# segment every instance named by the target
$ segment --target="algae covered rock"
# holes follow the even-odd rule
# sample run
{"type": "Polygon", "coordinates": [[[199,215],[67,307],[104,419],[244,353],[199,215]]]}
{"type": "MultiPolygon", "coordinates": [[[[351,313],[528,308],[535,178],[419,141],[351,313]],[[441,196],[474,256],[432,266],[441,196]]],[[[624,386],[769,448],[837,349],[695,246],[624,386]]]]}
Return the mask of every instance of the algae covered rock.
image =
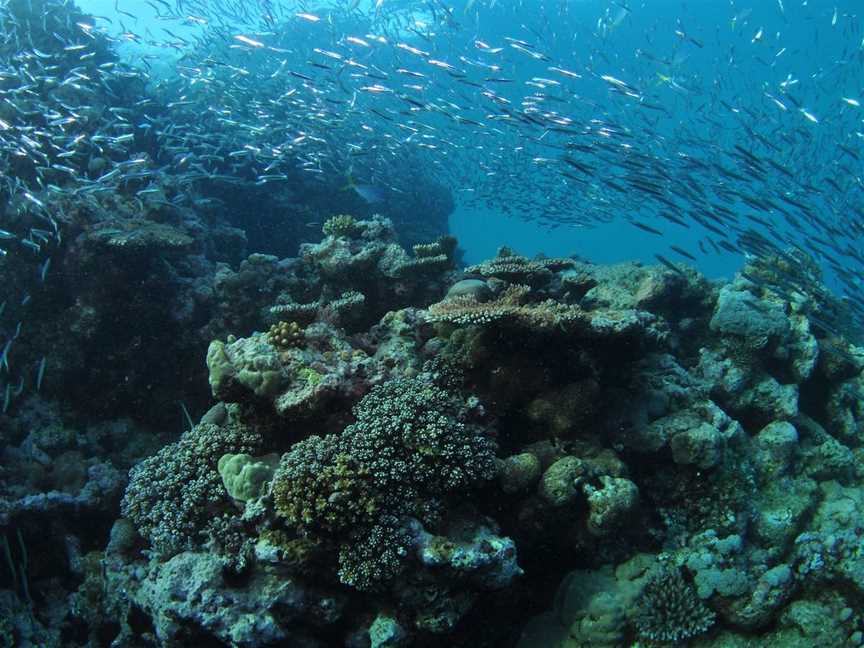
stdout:
{"type": "Polygon", "coordinates": [[[672,451],[673,460],[679,465],[693,465],[705,469],[713,467],[720,463],[726,446],[735,445],[743,435],[743,431],[739,423],[730,417],[712,401],[706,399],[693,401],[688,406],[656,419],[649,424],[636,428],[626,437],[625,441],[629,447],[642,452],[656,452],[668,445],[672,451]]]}
{"type": "Polygon", "coordinates": [[[724,408],[731,416],[763,426],[772,421],[793,419],[799,412],[799,385],[793,382],[782,383],[774,376],[765,371],[759,362],[739,348],[731,358],[715,351],[701,349],[697,372],[705,386],[709,387],[712,398],[724,408]]]}
{"type": "Polygon", "coordinates": [[[844,486],[834,480],[821,483],[819,489],[822,500],[815,512],[812,522],[808,525],[811,530],[801,534],[794,540],[798,575],[827,580],[855,590],[856,597],[864,594],[864,553],[862,549],[860,520],[864,519],[864,486],[844,486]]]}
{"type": "Polygon", "coordinates": [[[554,507],[564,506],[574,501],[580,494],[579,484],[585,473],[583,462],[575,456],[565,456],[554,463],[544,472],[539,487],[539,494],[545,501],[554,507]]]}
{"type": "Polygon", "coordinates": [[[368,632],[370,644],[370,648],[400,648],[408,645],[408,636],[405,630],[396,619],[388,615],[379,614],[375,619],[371,625],[368,632]]]}
{"type": "Polygon", "coordinates": [[[636,602],[643,588],[648,571],[655,561],[654,557],[647,554],[636,554],[628,561],[617,566],[609,564],[590,570],[577,570],[567,573],[559,584],[553,603],[553,609],[540,615],[527,624],[518,643],[518,648],[619,648],[632,631],[631,626],[636,602]]]}
{"type": "Polygon", "coordinates": [[[705,422],[701,422],[696,426],[685,429],[672,436],[670,443],[674,461],[679,464],[694,464],[703,469],[712,467],[720,461],[723,445],[723,438],[721,432],[711,425],[705,422]]]}
{"type": "Polygon", "coordinates": [[[614,646],[623,640],[627,629],[627,608],[631,602],[621,589],[611,565],[606,565],[596,570],[579,570],[567,574],[559,587],[555,600],[555,611],[558,621],[569,630],[569,634],[581,643],[594,646],[614,646]]]}
{"type": "Polygon", "coordinates": [[[543,393],[528,404],[525,411],[528,418],[534,423],[548,428],[548,434],[557,437],[566,437],[578,433],[578,427],[586,423],[595,412],[601,389],[597,381],[586,379],[563,386],[559,389],[551,390],[543,393]]]}
{"type": "Polygon", "coordinates": [[[219,460],[217,468],[229,495],[234,499],[244,502],[258,498],[264,494],[279,462],[279,455],[274,453],[258,457],[254,457],[242,454],[225,454],[219,460]]]}
{"type": "Polygon", "coordinates": [[[588,499],[589,513],[587,524],[589,532],[596,536],[606,536],[618,529],[635,510],[639,502],[639,489],[632,481],[624,478],[603,475],[599,477],[601,487],[597,488],[587,483],[582,487],[588,499]]]}
{"type": "Polygon", "coordinates": [[[811,376],[817,364],[819,356],[819,343],[811,331],[808,318],[801,315],[790,316],[790,335],[785,345],[779,349],[776,355],[787,356],[789,360],[789,364],[795,378],[796,382],[802,382],[811,376]]]}
{"type": "Polygon", "coordinates": [[[445,536],[429,534],[417,523],[412,524],[415,537],[415,552],[420,562],[431,569],[444,572],[459,579],[470,582],[483,589],[492,590],[504,588],[523,573],[517,562],[517,553],[514,541],[507,537],[501,536],[491,520],[474,521],[457,517],[447,525],[445,536]]]}
{"type": "Polygon", "coordinates": [[[779,477],[773,478],[760,490],[754,503],[754,518],[752,524],[751,541],[755,541],[773,557],[782,556],[791,546],[795,538],[803,529],[803,525],[819,502],[818,485],[813,480],[804,478],[794,479],[779,477]]]}
{"type": "Polygon", "coordinates": [[[842,610],[837,610],[837,604],[827,600],[808,599],[793,600],[780,616],[777,624],[785,630],[783,637],[775,640],[775,645],[793,648],[809,648],[813,646],[832,646],[856,648],[864,644],[864,638],[848,631],[842,610]]]}
{"type": "Polygon", "coordinates": [[[164,645],[182,645],[188,636],[210,636],[227,646],[260,646],[288,640],[294,645],[305,645],[308,640],[293,623],[297,620],[315,618],[321,624],[333,623],[341,616],[344,603],[338,598],[312,592],[282,573],[255,570],[246,585],[235,586],[226,581],[223,562],[215,554],[186,552],[178,555],[154,569],[151,577],[141,583],[140,588],[129,593],[131,600],[152,616],[155,634],[164,645]]]}
{"type": "Polygon", "coordinates": [[[785,312],[780,304],[760,299],[749,292],[741,289],[733,284],[728,284],[721,289],[714,314],[710,323],[711,329],[725,335],[741,336],[753,348],[762,348],[771,341],[785,337],[789,331],[789,323],[785,312]]]}
{"type": "Polygon", "coordinates": [[[498,476],[502,489],[506,493],[514,493],[526,490],[532,486],[540,478],[541,467],[540,460],[533,454],[524,452],[509,457],[499,462],[499,469],[498,476]]]}
{"type": "Polygon", "coordinates": [[[796,428],[787,421],[775,421],[764,427],[757,435],[754,440],[754,464],[764,479],[782,476],[791,469],[791,464],[798,445],[798,434],[796,428]]]}

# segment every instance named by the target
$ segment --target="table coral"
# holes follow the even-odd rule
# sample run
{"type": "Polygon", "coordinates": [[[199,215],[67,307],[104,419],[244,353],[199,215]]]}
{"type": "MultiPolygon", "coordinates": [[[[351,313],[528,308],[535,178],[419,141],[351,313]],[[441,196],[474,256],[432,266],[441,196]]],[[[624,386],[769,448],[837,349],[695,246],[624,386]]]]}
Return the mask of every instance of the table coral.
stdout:
{"type": "Polygon", "coordinates": [[[480,275],[484,277],[502,279],[516,284],[541,285],[551,280],[554,272],[571,267],[576,263],[573,259],[543,258],[530,259],[516,254],[507,248],[501,248],[493,259],[466,268],[467,273],[480,275]]]}

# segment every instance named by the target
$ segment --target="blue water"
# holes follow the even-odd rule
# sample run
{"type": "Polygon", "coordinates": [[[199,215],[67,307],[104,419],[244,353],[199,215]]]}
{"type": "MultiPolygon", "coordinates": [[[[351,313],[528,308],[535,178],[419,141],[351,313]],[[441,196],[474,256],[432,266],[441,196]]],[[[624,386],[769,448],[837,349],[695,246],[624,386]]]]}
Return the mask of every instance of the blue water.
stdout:
{"type": "MultiPolygon", "coordinates": [[[[693,129],[696,117],[710,112],[729,129],[720,145],[754,145],[733,114],[718,104],[721,99],[739,110],[751,109],[766,119],[751,125],[784,146],[775,136],[799,127],[812,137],[812,145],[802,160],[798,151],[781,151],[778,158],[785,163],[839,176],[837,142],[861,150],[861,110],[842,101],[841,97],[861,98],[864,87],[861,22],[854,2],[665,2],[621,3],[599,2],[561,3],[556,8],[567,8],[561,28],[554,25],[562,14],[548,15],[532,9],[532,3],[520,3],[522,25],[482,18],[477,33],[490,40],[502,34],[526,35],[537,29],[549,32],[555,58],[581,65],[590,63],[600,70],[647,85],[672,114],[658,118],[657,128],[672,140],[684,129],[693,129]],[[764,93],[780,96],[787,87],[820,122],[814,125],[792,106],[783,113],[764,93]],[[678,89],[661,74],[699,92],[678,89]],[[668,66],[648,59],[645,55],[674,62],[668,66]],[[700,48],[676,31],[700,41],[700,48]]],[[[662,246],[654,236],[635,229],[620,221],[591,228],[563,227],[550,234],[546,229],[517,219],[503,219],[494,211],[457,208],[451,219],[451,227],[468,251],[467,258],[474,262],[491,255],[499,245],[510,244],[526,254],[566,255],[574,253],[603,263],[633,258],[653,263],[652,252],[662,246]]],[[[725,253],[700,256],[698,267],[710,277],[730,276],[742,265],[742,256],[725,253]]],[[[693,250],[704,233],[698,227],[689,231],[669,226],[665,241],[693,250]]],[[[857,173],[849,199],[861,206],[861,161],[846,157],[845,163],[857,173]]],[[[602,104],[605,98],[602,93],[584,97],[602,104]]]]}
{"type": "MultiPolygon", "coordinates": [[[[845,203],[862,204],[861,161],[837,150],[838,143],[860,152],[862,110],[842,99],[864,100],[864,39],[856,1],[667,2],[574,1],[469,2],[416,3],[413,15],[423,25],[451,10],[449,23],[434,33],[436,55],[457,64],[457,55],[479,56],[476,40],[501,47],[505,36],[528,43],[551,60],[535,60],[507,50],[504,70],[516,83],[495,90],[515,103],[526,94],[522,83],[536,76],[561,79],[547,68],[552,65],[578,72],[583,78],[567,87],[568,109],[583,123],[592,116],[612,116],[663,161],[673,160],[682,149],[680,140],[711,130],[718,150],[687,151],[708,160],[737,144],[776,161],[825,189],[823,196],[810,196],[812,205],[830,221],[843,214],[845,203]],[[607,74],[638,88],[645,100],[663,109],[647,111],[609,92],[610,87],[589,77],[607,74]],[[744,125],[778,145],[775,152],[754,141],[744,125]],[[842,182],[845,196],[818,182],[825,176],[842,182]],[[781,110],[771,97],[785,104],[781,110]],[[785,97],[789,92],[799,107],[785,97]]],[[[707,232],[696,224],[689,230],[656,220],[656,210],[634,193],[629,200],[615,202],[613,223],[565,224],[552,230],[519,213],[505,215],[497,204],[487,207],[464,199],[476,182],[484,180],[472,157],[467,167],[449,186],[457,201],[449,223],[471,263],[487,257],[506,244],[525,254],[578,255],[600,262],[634,259],[655,263],[653,255],[675,244],[698,255],[697,267],[711,277],[730,276],[742,265],[743,255],[709,249],[706,255],[697,246],[707,232]],[[663,230],[663,239],[628,225],[622,217],[637,217],[663,230]]],[[[193,35],[201,31],[199,23],[158,20],[147,3],[89,0],[79,3],[82,8],[117,21],[100,23],[110,33],[152,33],[157,41],[162,27],[170,26],[174,34],[193,35]],[[115,11],[116,7],[136,15],[134,22],[115,11]]],[[[516,171],[509,181],[529,200],[541,206],[546,198],[546,170],[538,168],[533,176],[516,171]]],[[[157,73],[170,74],[170,66],[163,67],[165,58],[182,54],[128,39],[123,48],[133,62],[144,52],[158,52],[157,73]]],[[[324,47],[334,39],[316,25],[299,25],[311,46],[318,37],[324,47]]],[[[323,16],[345,8],[340,4],[318,3],[307,8],[323,16]]],[[[400,32],[406,43],[422,48],[432,44],[408,30],[400,32]]],[[[587,198],[580,206],[590,221],[594,207],[587,198]]],[[[511,149],[520,143],[508,134],[499,144],[511,149]]],[[[770,219],[785,233],[791,228],[775,215],[770,219]]],[[[381,8],[413,6],[385,0],[381,8]]],[[[465,164],[454,154],[444,164],[465,164]]],[[[371,10],[375,2],[350,3],[371,10]]],[[[791,232],[795,238],[806,238],[806,232],[791,232]]]]}

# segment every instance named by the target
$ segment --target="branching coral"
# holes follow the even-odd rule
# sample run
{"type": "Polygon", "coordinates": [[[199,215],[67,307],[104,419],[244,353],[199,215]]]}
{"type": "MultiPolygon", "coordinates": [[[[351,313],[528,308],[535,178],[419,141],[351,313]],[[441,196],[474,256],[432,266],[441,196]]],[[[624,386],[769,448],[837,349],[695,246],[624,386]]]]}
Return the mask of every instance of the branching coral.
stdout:
{"type": "Polygon", "coordinates": [[[716,615],[698,597],[695,590],[684,578],[678,568],[668,568],[655,573],[646,584],[637,605],[635,621],[640,637],[649,641],[678,644],[707,631],[715,623],[716,615]]]}
{"type": "Polygon", "coordinates": [[[368,469],[339,449],[337,436],[326,437],[312,436],[294,445],[289,453],[284,457],[274,478],[273,494],[276,512],[292,526],[313,535],[331,537],[359,526],[368,526],[379,507],[378,496],[371,481],[368,469]]]}
{"type": "Polygon", "coordinates": [[[160,554],[172,554],[198,546],[221,517],[217,514],[220,509],[228,510],[230,501],[217,468],[220,457],[229,453],[257,454],[263,441],[258,433],[233,423],[222,426],[204,423],[185,433],[178,442],[166,446],[157,453],[132,468],[128,486],[121,504],[122,513],[134,523],[141,535],[149,541],[155,551],[160,554]]]}
{"type": "Polygon", "coordinates": [[[424,495],[423,499],[438,497],[458,491],[495,475],[493,442],[478,427],[466,422],[468,409],[463,401],[441,388],[418,379],[397,379],[377,387],[355,407],[356,422],[344,430],[343,439],[349,454],[368,466],[377,486],[390,496],[396,495],[398,502],[411,504],[411,514],[419,515],[420,511],[404,497],[406,492],[415,492],[424,495]]]}
{"type": "Polygon", "coordinates": [[[297,444],[283,458],[274,480],[273,491],[277,513],[294,527],[310,535],[332,540],[339,547],[340,577],[344,582],[365,590],[399,571],[408,533],[402,528],[407,517],[428,519],[449,497],[495,476],[494,444],[481,428],[468,422],[469,409],[463,401],[441,388],[418,379],[398,379],[375,388],[355,408],[356,421],[339,436],[311,437],[297,444]]]}
{"type": "Polygon", "coordinates": [[[384,514],[369,528],[356,531],[348,536],[347,541],[341,544],[338,553],[339,569],[338,576],[343,583],[361,590],[371,590],[399,575],[403,570],[412,542],[411,535],[402,518],[396,515],[384,514]]]}

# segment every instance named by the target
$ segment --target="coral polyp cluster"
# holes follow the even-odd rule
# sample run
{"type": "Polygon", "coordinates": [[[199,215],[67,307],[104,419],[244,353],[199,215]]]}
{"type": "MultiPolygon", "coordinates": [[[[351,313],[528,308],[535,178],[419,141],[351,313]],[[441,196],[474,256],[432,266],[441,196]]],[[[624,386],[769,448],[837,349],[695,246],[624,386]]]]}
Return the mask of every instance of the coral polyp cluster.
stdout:
{"type": "Polygon", "coordinates": [[[410,537],[412,520],[434,523],[446,512],[449,501],[495,475],[494,445],[481,428],[465,420],[471,409],[437,386],[415,379],[394,379],[373,389],[354,408],[355,421],[340,434],[323,437],[312,436],[294,445],[289,453],[285,454],[274,477],[273,490],[276,512],[289,526],[319,540],[330,540],[339,547],[340,578],[361,588],[369,588],[399,572],[406,556],[388,560],[387,543],[380,541],[380,535],[410,537]],[[366,547],[360,558],[356,546],[366,547]]]}
{"type": "Polygon", "coordinates": [[[303,328],[295,321],[288,322],[281,321],[272,325],[268,331],[267,336],[268,341],[275,347],[281,349],[285,349],[294,346],[299,346],[303,340],[303,328]]]}
{"type": "Polygon", "coordinates": [[[362,232],[362,228],[359,227],[356,220],[352,215],[342,214],[331,217],[324,222],[322,229],[323,233],[327,236],[351,238],[358,237],[362,232]]]}

